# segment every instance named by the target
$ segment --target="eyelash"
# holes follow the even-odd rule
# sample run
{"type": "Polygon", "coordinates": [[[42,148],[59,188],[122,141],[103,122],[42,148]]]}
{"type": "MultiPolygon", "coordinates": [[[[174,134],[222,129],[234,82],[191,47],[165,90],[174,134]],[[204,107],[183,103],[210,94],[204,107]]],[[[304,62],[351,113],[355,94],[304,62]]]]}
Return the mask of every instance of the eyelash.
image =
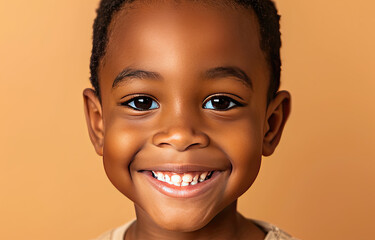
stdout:
{"type": "Polygon", "coordinates": [[[152,98],[147,96],[136,96],[127,101],[123,103],[121,103],[121,105],[126,106],[133,109],[137,111],[146,111],[153,110],[159,108],[159,104],[152,98]],[[151,107],[150,105],[149,109],[144,109],[137,107],[135,101],[138,100],[142,100],[140,99],[146,100],[144,99],[151,100],[151,107]]]}
{"type": "Polygon", "coordinates": [[[209,109],[219,111],[225,111],[229,110],[233,108],[244,106],[244,104],[240,103],[232,98],[228,96],[224,95],[213,95],[215,96],[211,96],[206,102],[205,100],[202,106],[205,109],[209,109]],[[230,105],[223,109],[215,109],[213,105],[212,101],[216,99],[220,99],[222,100],[224,99],[230,105]],[[207,107],[208,102],[210,106],[211,107],[207,107]]]}
{"type": "MultiPolygon", "coordinates": [[[[214,95],[207,99],[201,106],[205,109],[209,109],[219,111],[226,111],[236,107],[240,107],[245,105],[241,103],[228,96],[224,95],[214,95]],[[222,109],[215,108],[213,103],[211,102],[216,99],[218,99],[226,101],[225,103],[230,105],[222,109]]],[[[161,106],[152,98],[147,96],[136,96],[127,101],[123,103],[120,104],[122,105],[131,108],[137,111],[147,111],[157,109],[161,106]],[[136,106],[135,100],[140,100],[142,99],[148,101],[146,104],[152,104],[147,109],[141,108],[136,106]]]]}

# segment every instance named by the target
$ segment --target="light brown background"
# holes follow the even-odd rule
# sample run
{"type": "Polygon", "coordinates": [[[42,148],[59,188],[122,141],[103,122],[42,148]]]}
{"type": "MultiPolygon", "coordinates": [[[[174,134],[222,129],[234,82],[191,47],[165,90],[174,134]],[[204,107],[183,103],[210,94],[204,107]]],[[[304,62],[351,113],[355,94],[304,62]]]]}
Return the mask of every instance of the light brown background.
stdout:
{"type": "MultiPolygon", "coordinates": [[[[375,73],[375,3],[371,0],[350,1],[346,0],[276,0],[282,16],[283,59],[282,88],[291,91],[293,98],[292,114],[279,148],[272,157],[264,159],[259,177],[254,185],[240,200],[239,209],[248,217],[266,220],[274,223],[304,240],[323,239],[373,239],[373,225],[375,221],[375,109],[374,105],[375,73]]],[[[95,154],[88,137],[83,112],[82,89],[89,86],[89,60],[91,45],[91,27],[98,0],[32,0],[0,0],[0,127],[0,238],[14,240],[23,239],[54,240],[89,239],[134,217],[132,204],[111,186],[104,173],[100,158],[95,154]]]]}

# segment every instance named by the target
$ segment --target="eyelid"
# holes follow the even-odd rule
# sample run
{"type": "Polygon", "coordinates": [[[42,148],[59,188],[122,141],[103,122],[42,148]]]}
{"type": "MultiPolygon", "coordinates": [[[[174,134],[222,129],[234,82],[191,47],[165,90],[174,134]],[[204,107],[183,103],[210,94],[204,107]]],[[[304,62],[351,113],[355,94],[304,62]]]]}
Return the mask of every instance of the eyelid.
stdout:
{"type": "Polygon", "coordinates": [[[141,93],[131,93],[133,94],[128,94],[120,98],[120,100],[122,100],[126,98],[127,98],[129,99],[124,102],[122,102],[122,104],[129,101],[135,99],[133,98],[142,97],[148,97],[152,99],[157,102],[158,102],[158,99],[153,96],[149,94],[141,93]]]}
{"type": "Polygon", "coordinates": [[[244,100],[243,98],[235,94],[231,93],[222,92],[218,92],[218,93],[211,94],[206,97],[205,99],[206,99],[213,96],[225,96],[232,97],[230,96],[238,98],[242,100],[244,100]]]}
{"type": "Polygon", "coordinates": [[[132,94],[128,94],[120,98],[120,100],[130,97],[132,97],[129,99],[132,99],[138,97],[149,97],[155,100],[156,101],[158,101],[155,97],[149,94],[143,93],[130,93],[132,94]]]}
{"type": "Polygon", "coordinates": [[[203,104],[207,102],[210,99],[214,97],[220,97],[224,96],[229,98],[233,100],[234,102],[240,106],[242,106],[247,105],[243,102],[239,101],[235,99],[232,98],[235,97],[241,99],[243,101],[245,100],[241,97],[235,94],[223,93],[216,93],[211,95],[210,95],[205,98],[203,102],[203,104]]]}

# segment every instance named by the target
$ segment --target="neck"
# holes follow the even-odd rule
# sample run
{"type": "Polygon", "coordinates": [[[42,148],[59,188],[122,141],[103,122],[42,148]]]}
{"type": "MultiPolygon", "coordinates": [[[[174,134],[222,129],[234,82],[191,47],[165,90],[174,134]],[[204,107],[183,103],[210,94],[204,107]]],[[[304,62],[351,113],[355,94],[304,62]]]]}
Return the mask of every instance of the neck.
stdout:
{"type": "Polygon", "coordinates": [[[265,234],[251,221],[245,218],[239,213],[237,211],[237,200],[223,210],[217,215],[204,227],[198,230],[190,232],[184,232],[172,231],[161,228],[141,209],[135,205],[137,220],[128,230],[126,234],[126,240],[134,240],[143,239],[141,240],[158,239],[168,240],[170,239],[189,240],[193,239],[197,240],[206,239],[220,239],[224,240],[229,239],[233,240],[238,239],[252,239],[256,240],[264,239],[265,234]]]}

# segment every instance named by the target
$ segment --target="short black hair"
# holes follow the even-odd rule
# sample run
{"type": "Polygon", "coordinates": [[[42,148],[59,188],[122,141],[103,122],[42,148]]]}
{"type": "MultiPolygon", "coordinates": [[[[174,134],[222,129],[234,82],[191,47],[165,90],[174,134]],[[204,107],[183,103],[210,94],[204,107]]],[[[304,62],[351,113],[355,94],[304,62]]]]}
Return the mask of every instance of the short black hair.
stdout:
{"type": "MultiPolygon", "coordinates": [[[[260,47],[265,53],[270,69],[270,82],[267,97],[268,102],[274,97],[279,88],[280,84],[281,61],[280,56],[281,41],[280,24],[280,16],[277,11],[275,4],[272,0],[234,0],[230,1],[246,8],[250,8],[255,12],[260,29],[260,47]]],[[[90,62],[90,80],[100,101],[101,101],[99,82],[98,72],[101,59],[104,57],[109,39],[108,38],[108,30],[113,18],[116,13],[120,11],[125,4],[131,3],[138,0],[101,0],[101,1],[97,10],[97,15],[93,25],[93,39],[92,52],[90,62]]]]}

